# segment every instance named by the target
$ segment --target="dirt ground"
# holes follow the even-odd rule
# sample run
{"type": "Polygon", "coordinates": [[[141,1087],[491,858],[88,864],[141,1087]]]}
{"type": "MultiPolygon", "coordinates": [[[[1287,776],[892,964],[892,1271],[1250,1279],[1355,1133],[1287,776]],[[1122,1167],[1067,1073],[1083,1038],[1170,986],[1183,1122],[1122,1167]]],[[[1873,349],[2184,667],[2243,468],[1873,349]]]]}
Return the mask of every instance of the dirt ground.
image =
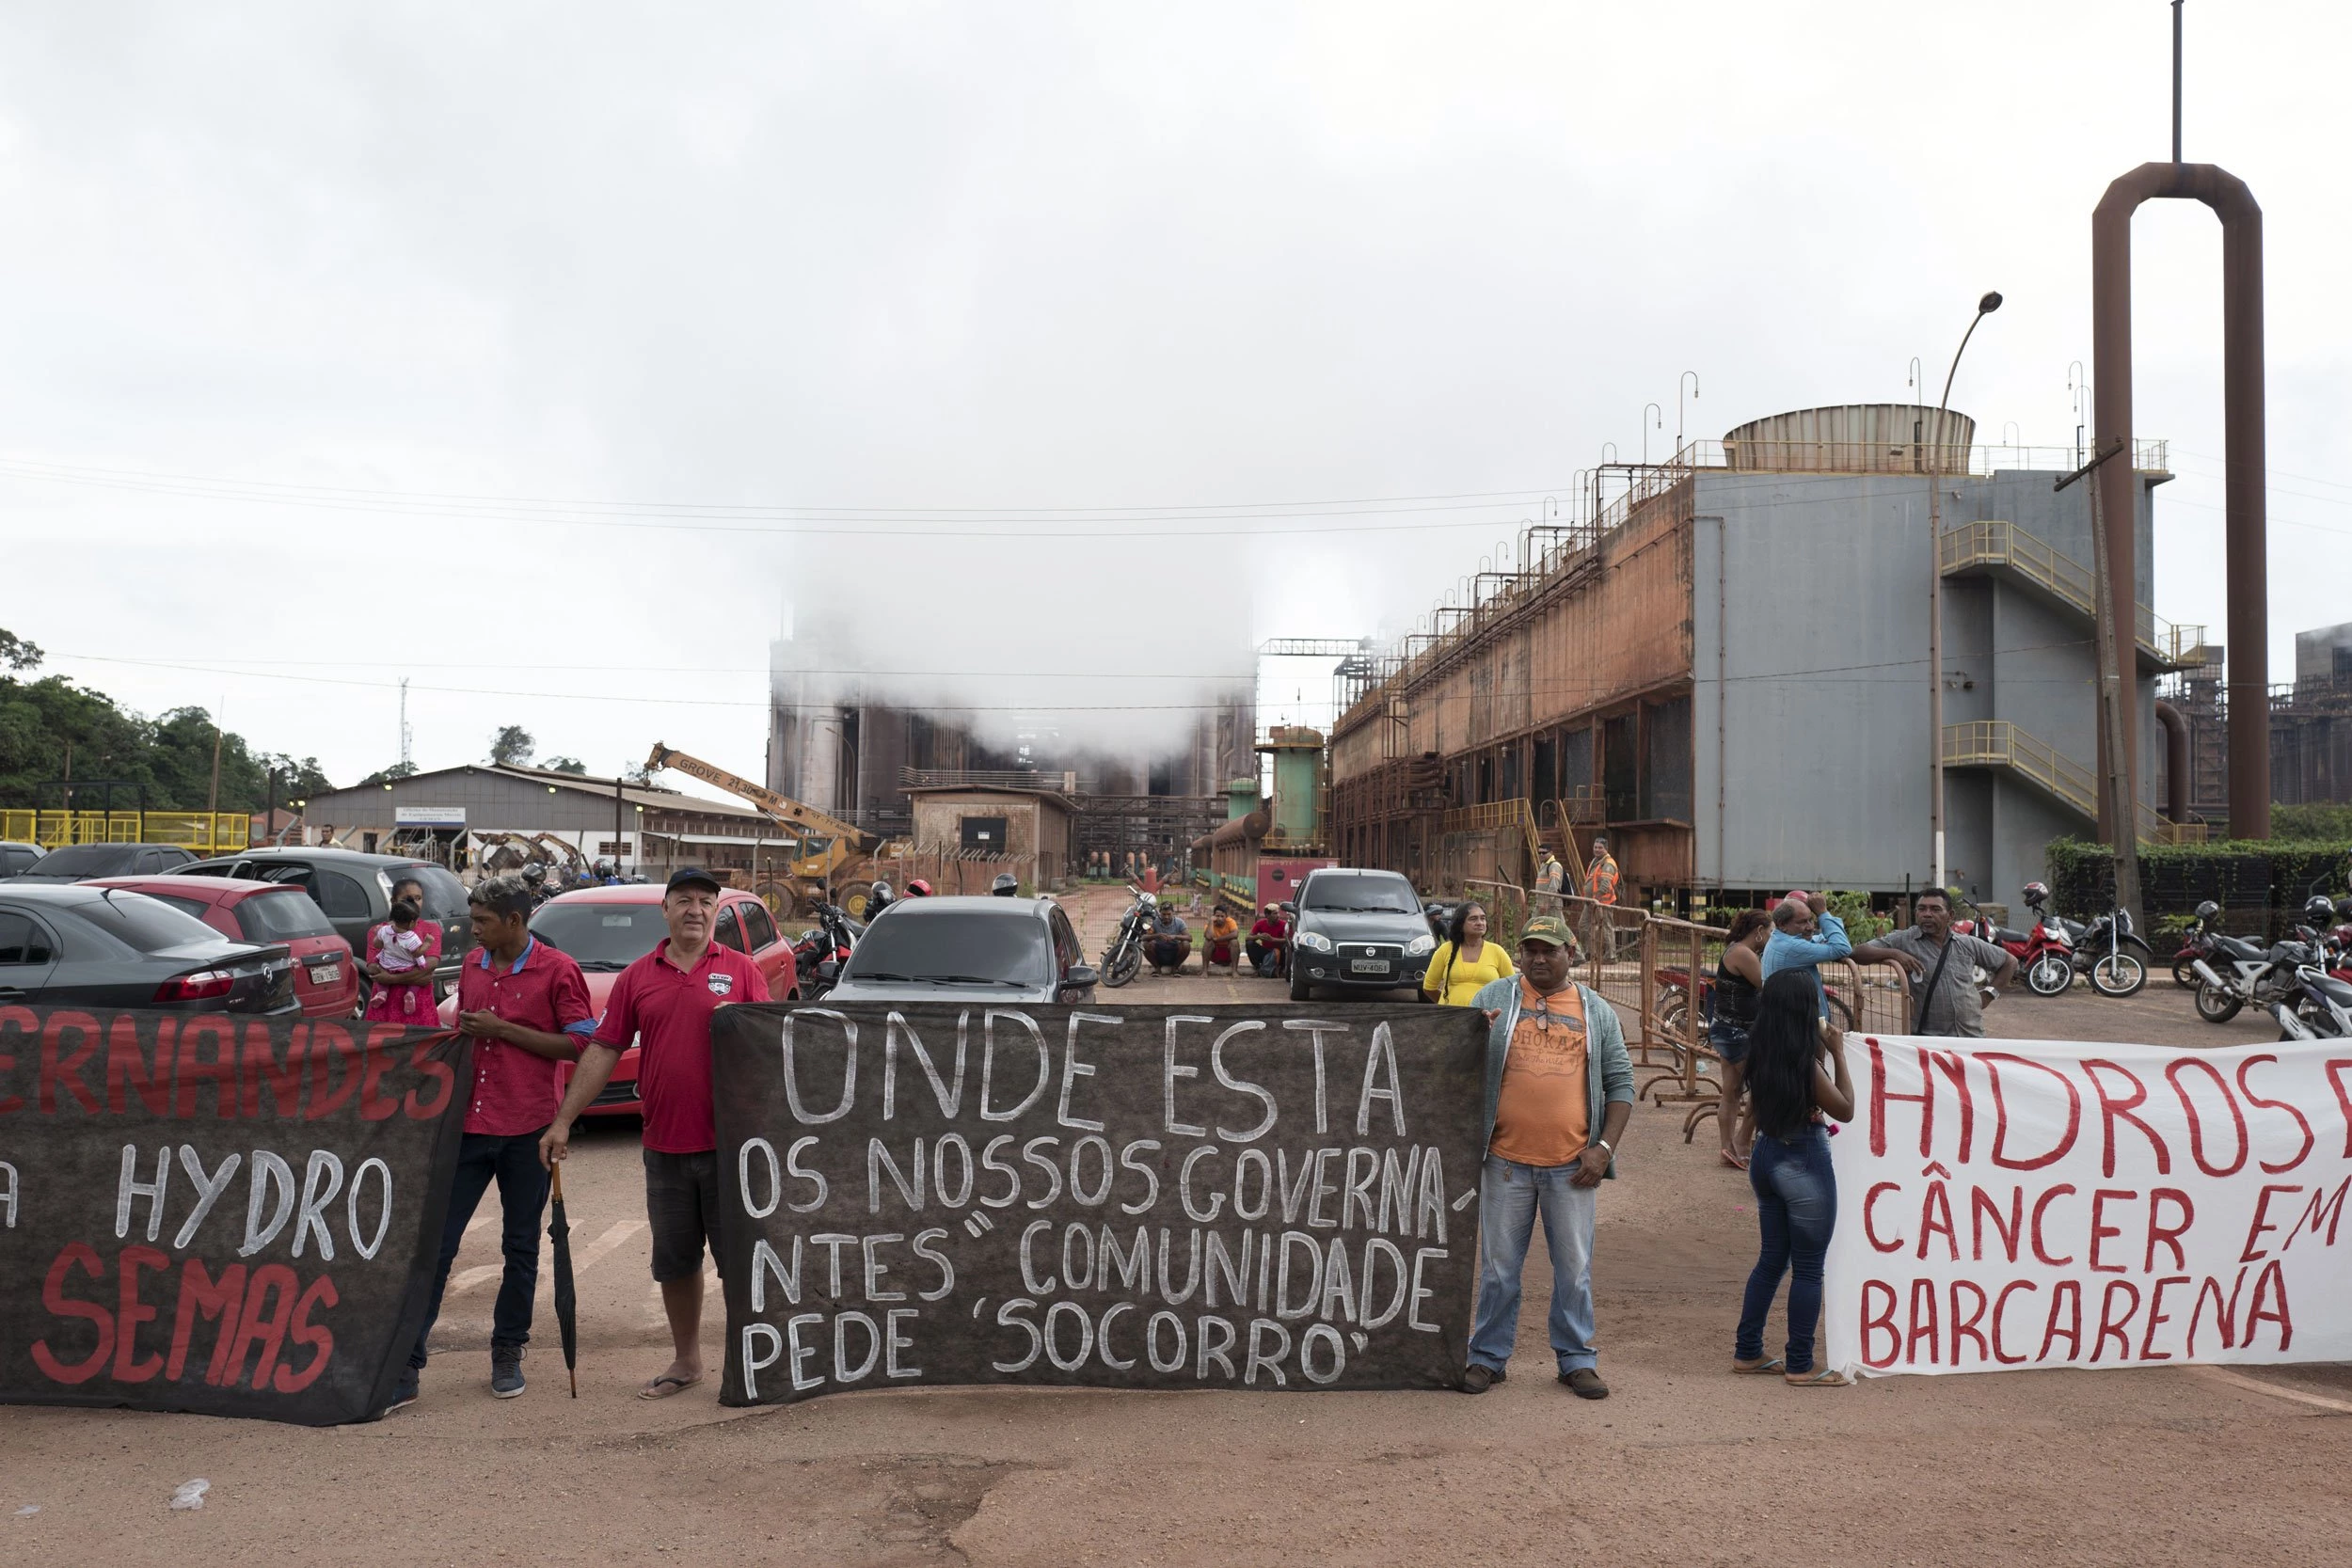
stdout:
{"type": "MultiPolygon", "coordinates": [[[[2339,1368],[2011,1373],[1874,1381],[1850,1390],[1802,1392],[1724,1371],[1755,1225],[1744,1178],[1715,1164],[1708,1131],[1684,1145],[1677,1112],[1642,1106],[1600,1208],[1596,1268],[1602,1368],[1615,1397],[1583,1403],[1550,1380],[1542,1320],[1549,1266],[1535,1256],[1514,1377],[1486,1395],[905,1391],[841,1396],[782,1410],[723,1412],[712,1382],[661,1403],[630,1397],[668,1355],[647,1259],[633,1124],[583,1133],[566,1178],[581,1270],[581,1397],[564,1399],[559,1354],[534,1348],[526,1397],[499,1402],[485,1389],[496,1230],[479,1225],[462,1255],[421,1403],[375,1424],[324,1432],[201,1418],[22,1408],[0,1411],[0,1561],[51,1564],[586,1562],[745,1561],[823,1564],[1617,1564],[2341,1563],[2352,1560],[2352,1512],[2342,1481],[2352,1456],[2352,1380],[2339,1368]],[[199,1475],[214,1483],[202,1513],[167,1513],[172,1488],[199,1475]]],[[[2255,1025],[2205,1026],[2164,979],[2133,1000],[2010,998],[1988,1016],[1998,1033],[2215,1043],[2265,1036],[2255,1025]]],[[[1143,977],[1123,994],[1138,1000],[1274,1000],[1273,981],[1143,977]]],[[[1111,895],[1073,899],[1090,949],[1101,947],[1111,895]]],[[[705,1341],[715,1367],[721,1335],[715,1291],[705,1341]]]]}

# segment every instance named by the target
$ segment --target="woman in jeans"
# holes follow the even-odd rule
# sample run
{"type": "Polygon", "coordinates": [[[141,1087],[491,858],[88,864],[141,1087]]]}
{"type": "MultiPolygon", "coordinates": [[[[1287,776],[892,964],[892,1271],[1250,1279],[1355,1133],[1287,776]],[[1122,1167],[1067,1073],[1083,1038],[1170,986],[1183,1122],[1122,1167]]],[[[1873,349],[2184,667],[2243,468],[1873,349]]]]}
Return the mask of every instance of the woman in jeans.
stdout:
{"type": "Polygon", "coordinates": [[[1816,988],[1809,971],[1785,969],[1765,982],[1748,1037],[1744,1076],[1756,1131],[1747,1171],[1756,1200],[1762,1247],[1748,1282],[1735,1344],[1734,1372],[1756,1374],[1780,1371],[1789,1385],[1807,1387],[1845,1386],[1851,1381],[1841,1372],[1814,1366],[1814,1341],[1820,1312],[1825,1257],[1836,1221],[1836,1184],[1823,1115],[1841,1123],[1851,1118],[1854,1102],[1839,1033],[1818,1018],[1816,988]],[[1784,1273],[1790,1274],[1786,1359],[1766,1357],[1763,1341],[1766,1321],[1784,1273]]]}
{"type": "Polygon", "coordinates": [[[1742,1082],[1749,1032],[1754,1024],[1761,984],[1760,956],[1772,930],[1769,914],[1760,910],[1742,910],[1733,920],[1715,973],[1708,1042],[1721,1063],[1718,1117],[1722,1162],[1736,1169],[1746,1169],[1753,1131],[1742,1113],[1742,1082]]]}

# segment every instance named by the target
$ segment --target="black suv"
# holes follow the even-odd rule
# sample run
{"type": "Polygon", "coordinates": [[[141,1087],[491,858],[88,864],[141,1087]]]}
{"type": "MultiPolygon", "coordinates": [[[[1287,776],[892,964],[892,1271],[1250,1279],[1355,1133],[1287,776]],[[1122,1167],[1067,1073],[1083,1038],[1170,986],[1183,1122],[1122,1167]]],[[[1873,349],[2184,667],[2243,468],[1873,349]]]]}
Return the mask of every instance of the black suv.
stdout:
{"type": "Polygon", "coordinates": [[[402,879],[414,878],[425,888],[425,919],[439,924],[443,944],[436,974],[436,998],[453,989],[472,935],[466,887],[444,867],[410,857],[373,854],[330,847],[260,847],[180,867],[179,874],[226,877],[295,884],[305,889],[364,965],[369,929],[389,918],[391,890],[402,879]]]}
{"type": "Polygon", "coordinates": [[[1418,989],[1436,943],[1420,898],[1406,878],[1391,871],[1325,866],[1311,871],[1298,889],[1289,993],[1293,1001],[1309,1001],[1315,985],[1359,990],[1418,989]]]}

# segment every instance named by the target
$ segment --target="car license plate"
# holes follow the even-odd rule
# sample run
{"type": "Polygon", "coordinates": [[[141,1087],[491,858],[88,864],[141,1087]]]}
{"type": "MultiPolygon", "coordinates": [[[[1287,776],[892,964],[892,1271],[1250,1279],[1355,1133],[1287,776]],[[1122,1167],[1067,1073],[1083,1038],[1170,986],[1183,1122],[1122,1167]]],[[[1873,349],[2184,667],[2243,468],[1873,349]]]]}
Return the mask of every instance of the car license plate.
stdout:
{"type": "Polygon", "coordinates": [[[1350,967],[1352,972],[1361,974],[1388,974],[1391,967],[1389,960],[1359,958],[1351,960],[1350,967]]]}
{"type": "Polygon", "coordinates": [[[312,982],[319,985],[330,985],[340,982],[341,969],[339,962],[314,967],[309,972],[312,982]]]}

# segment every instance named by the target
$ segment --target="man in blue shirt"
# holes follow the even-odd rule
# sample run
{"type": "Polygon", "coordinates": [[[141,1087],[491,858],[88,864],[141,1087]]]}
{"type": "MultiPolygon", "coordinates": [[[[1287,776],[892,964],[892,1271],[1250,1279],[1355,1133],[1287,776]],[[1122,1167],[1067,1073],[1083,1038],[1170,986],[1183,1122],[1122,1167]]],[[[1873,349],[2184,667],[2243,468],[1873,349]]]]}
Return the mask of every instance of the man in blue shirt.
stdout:
{"type": "Polygon", "coordinates": [[[1827,1017],[1826,998],[1818,976],[1818,964],[1850,958],[1853,949],[1839,916],[1828,912],[1823,895],[1794,889],[1772,911],[1773,930],[1761,956],[1760,970],[1766,982],[1780,970],[1802,968],[1813,973],[1821,1016],[1827,1017]]]}

